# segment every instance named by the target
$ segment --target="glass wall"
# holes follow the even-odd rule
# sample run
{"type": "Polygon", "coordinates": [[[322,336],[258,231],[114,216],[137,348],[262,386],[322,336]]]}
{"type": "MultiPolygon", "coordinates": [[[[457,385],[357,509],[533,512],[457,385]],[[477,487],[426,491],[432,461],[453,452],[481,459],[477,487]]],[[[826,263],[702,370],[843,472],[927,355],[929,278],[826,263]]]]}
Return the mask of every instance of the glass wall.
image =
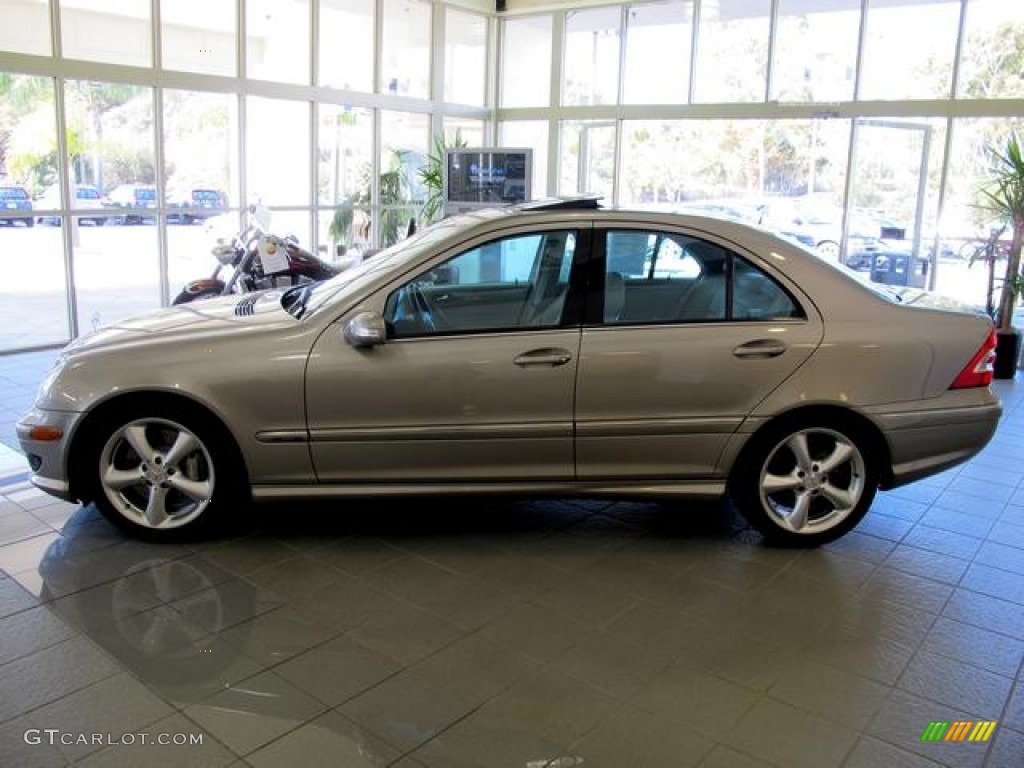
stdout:
{"type": "Polygon", "coordinates": [[[835,0],[827,5],[825,10],[808,12],[809,4],[804,0],[780,0],[774,45],[773,98],[787,102],[816,102],[847,101],[853,98],[854,93],[861,0],[835,0]]]}
{"type": "Polygon", "coordinates": [[[1017,4],[989,0],[662,0],[519,16],[504,20],[497,135],[503,144],[530,142],[547,148],[547,161],[557,168],[539,194],[596,192],[617,203],[659,208],[684,208],[767,225],[827,257],[864,269],[872,249],[896,248],[933,259],[930,277],[940,286],[969,286],[974,280],[954,254],[981,229],[971,218],[992,145],[1004,140],[1024,113],[1024,32],[1017,4]],[[520,40],[534,41],[529,62],[510,53],[520,40]],[[548,38],[552,40],[554,69],[542,70],[548,38]],[[516,80],[521,66],[529,67],[528,88],[516,80]],[[545,89],[554,74],[555,94],[545,89]]]}
{"type": "Polygon", "coordinates": [[[969,0],[966,11],[966,31],[960,65],[957,93],[962,98],[1000,99],[1005,98],[1024,99],[1024,70],[1021,65],[1024,52],[1024,24],[1021,19],[1021,4],[997,0],[969,0]]]}
{"type": "Polygon", "coordinates": [[[485,102],[486,83],[487,23],[486,17],[449,8],[446,12],[445,29],[445,69],[444,98],[446,102],[483,106],[485,102]]]}
{"type": "Polygon", "coordinates": [[[5,0],[0,7],[0,44],[0,51],[47,56],[51,55],[50,16],[48,3],[37,0],[5,0]]]}
{"type": "Polygon", "coordinates": [[[378,84],[379,92],[421,98],[430,98],[431,48],[431,5],[413,0],[383,0],[383,29],[380,80],[378,84]]]}
{"type": "Polygon", "coordinates": [[[890,0],[869,0],[866,18],[865,44],[860,79],[859,98],[867,99],[906,100],[913,99],[946,98],[951,94],[953,65],[961,5],[958,0],[946,0],[923,3],[895,3],[890,0]],[[927,30],[927,34],[907,34],[907,29],[927,30]],[[900,62],[898,67],[893,66],[894,61],[900,62]]]}
{"type": "Polygon", "coordinates": [[[408,232],[410,223],[418,218],[420,206],[426,195],[419,172],[426,164],[430,148],[430,131],[429,116],[421,114],[385,111],[381,113],[381,149],[377,182],[379,205],[371,210],[374,225],[375,241],[386,247],[404,238],[408,232]]]}
{"type": "Polygon", "coordinates": [[[502,107],[545,107],[549,105],[551,93],[550,84],[553,43],[553,20],[551,16],[533,16],[522,18],[509,18],[502,25],[503,41],[500,71],[500,99],[502,107]]]}
{"type": "Polygon", "coordinates": [[[318,241],[333,260],[370,246],[371,240],[370,224],[371,184],[373,168],[373,126],[374,118],[372,110],[323,104],[318,107],[318,132],[319,146],[317,172],[318,241]]]}
{"type": "Polygon", "coordinates": [[[629,7],[626,33],[623,102],[635,104],[679,104],[687,101],[689,95],[694,3],[690,0],[669,2],[629,7]],[[652,77],[651,72],[660,72],[662,76],[652,77]]]}
{"type": "Polygon", "coordinates": [[[236,0],[161,0],[161,65],[166,69],[206,74],[231,76],[237,74],[236,45],[236,0]]]}
{"type": "Polygon", "coordinates": [[[560,172],[559,193],[568,195],[582,193],[599,195],[606,201],[612,201],[616,166],[615,159],[616,123],[612,121],[593,120],[589,121],[564,121],[561,125],[560,172]]]}
{"type": "Polygon", "coordinates": [[[721,0],[716,3],[702,4],[698,40],[697,72],[695,82],[695,101],[716,103],[763,101],[765,97],[770,31],[771,0],[721,0]]]}
{"type": "Polygon", "coordinates": [[[615,104],[618,99],[618,85],[621,15],[621,8],[613,6],[594,10],[568,12],[566,16],[565,50],[563,70],[564,81],[562,103],[568,105],[584,105],[615,104]]]}
{"type": "Polygon", "coordinates": [[[36,209],[49,206],[57,217],[48,222],[60,224],[61,193],[54,83],[50,79],[0,73],[0,147],[7,176],[0,175],[0,247],[8,267],[0,284],[0,350],[61,342],[70,332],[63,232],[56,226],[42,226],[44,219],[36,209]],[[41,203],[44,192],[50,193],[45,202],[41,203]]]}
{"type": "Polygon", "coordinates": [[[66,139],[69,155],[71,209],[78,214],[51,222],[58,225],[71,224],[72,255],[79,330],[90,330],[160,305],[160,271],[155,224],[157,212],[154,105],[154,89],[139,86],[94,81],[70,80],[65,82],[66,139]]]}
{"type": "Polygon", "coordinates": [[[419,174],[436,139],[452,144],[457,134],[477,145],[492,137],[489,95],[496,92],[491,52],[492,15],[469,8],[403,0],[0,0],[0,249],[32,255],[33,268],[10,277],[0,292],[0,319],[8,320],[0,334],[0,352],[64,342],[77,334],[173,300],[187,281],[213,273],[212,245],[237,233],[245,207],[260,202],[272,210],[271,229],[331,258],[351,257],[402,238],[428,197],[419,174]]]}
{"type": "Polygon", "coordinates": [[[375,25],[375,0],[319,0],[319,84],[347,90],[367,92],[373,90],[374,43],[375,25]]]}
{"type": "Polygon", "coordinates": [[[60,0],[62,52],[66,58],[146,67],[152,65],[151,0],[121,0],[116,5],[116,12],[112,14],[110,0],[60,0]]]}
{"type": "Polygon", "coordinates": [[[213,240],[229,237],[237,229],[238,215],[230,209],[238,205],[240,191],[238,98],[233,95],[196,91],[164,90],[163,97],[164,194],[167,210],[167,248],[170,297],[174,298],[188,281],[210,275],[215,263],[210,251],[213,240]]]}
{"type": "Polygon", "coordinates": [[[253,78],[308,85],[310,81],[310,0],[246,0],[246,67],[248,77],[253,78]]]}

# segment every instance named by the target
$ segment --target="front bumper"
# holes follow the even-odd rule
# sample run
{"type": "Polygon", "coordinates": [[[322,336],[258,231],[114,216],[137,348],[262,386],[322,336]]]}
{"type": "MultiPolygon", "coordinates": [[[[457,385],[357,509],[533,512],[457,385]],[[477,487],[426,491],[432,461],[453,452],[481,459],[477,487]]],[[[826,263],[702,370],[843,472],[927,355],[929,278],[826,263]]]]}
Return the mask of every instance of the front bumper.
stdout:
{"type": "Polygon", "coordinates": [[[76,501],[71,492],[70,485],[68,447],[75,428],[82,417],[81,413],[32,409],[17,424],[16,428],[19,441],[32,469],[31,482],[37,487],[49,494],[66,501],[76,501]],[[32,430],[37,427],[55,427],[60,430],[61,438],[54,440],[36,440],[31,437],[32,430]]]}

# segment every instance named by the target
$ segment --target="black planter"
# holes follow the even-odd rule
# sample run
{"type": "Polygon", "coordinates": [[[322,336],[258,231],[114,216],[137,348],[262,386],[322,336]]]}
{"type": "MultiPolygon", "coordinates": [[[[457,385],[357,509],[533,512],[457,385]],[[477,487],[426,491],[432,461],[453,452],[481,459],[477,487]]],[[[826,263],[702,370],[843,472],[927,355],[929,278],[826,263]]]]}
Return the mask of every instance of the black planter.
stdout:
{"type": "Polygon", "coordinates": [[[1020,357],[1022,337],[1021,333],[1015,329],[1010,331],[997,331],[997,338],[996,357],[994,365],[994,378],[999,379],[1012,379],[1015,375],[1020,357]]]}

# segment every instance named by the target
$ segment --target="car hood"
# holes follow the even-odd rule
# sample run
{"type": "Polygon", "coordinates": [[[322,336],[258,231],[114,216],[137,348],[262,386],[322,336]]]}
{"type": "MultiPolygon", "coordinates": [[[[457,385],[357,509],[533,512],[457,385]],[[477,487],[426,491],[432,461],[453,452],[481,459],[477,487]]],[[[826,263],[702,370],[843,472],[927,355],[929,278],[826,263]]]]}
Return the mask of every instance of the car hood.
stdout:
{"type": "Polygon", "coordinates": [[[236,295],[204,300],[158,310],[142,315],[118,321],[74,340],[63,351],[70,357],[85,352],[150,342],[160,339],[187,335],[197,339],[213,334],[236,333],[281,322],[295,323],[294,319],[283,310],[280,303],[282,292],[276,290],[240,296],[236,295]]]}

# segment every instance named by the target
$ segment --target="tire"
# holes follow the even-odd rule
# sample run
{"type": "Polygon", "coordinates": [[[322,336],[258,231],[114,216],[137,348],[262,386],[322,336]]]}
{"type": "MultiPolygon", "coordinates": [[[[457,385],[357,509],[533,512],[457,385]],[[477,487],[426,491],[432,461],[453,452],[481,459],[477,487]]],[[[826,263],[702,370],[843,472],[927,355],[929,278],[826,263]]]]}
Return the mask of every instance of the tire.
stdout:
{"type": "Polygon", "coordinates": [[[741,513],[771,544],[792,547],[815,547],[839,538],[856,526],[868,511],[876,493],[879,479],[878,468],[866,449],[869,444],[861,429],[845,420],[836,420],[826,426],[817,421],[783,422],[755,436],[739,458],[730,481],[730,495],[741,513]]]}
{"type": "Polygon", "coordinates": [[[166,403],[150,406],[135,406],[119,411],[116,418],[107,419],[92,430],[86,454],[94,465],[87,479],[88,497],[109,521],[133,535],[159,541],[176,540],[213,531],[218,520],[223,521],[225,506],[247,503],[249,496],[242,463],[233,441],[207,417],[203,418],[191,408],[166,403]]]}
{"type": "Polygon", "coordinates": [[[195,294],[183,290],[171,302],[172,306],[182,305],[193,301],[213,298],[222,295],[220,291],[206,291],[195,294]]]}
{"type": "Polygon", "coordinates": [[[28,219],[24,219],[25,226],[28,228],[33,228],[35,223],[33,218],[26,218],[28,219]]]}

